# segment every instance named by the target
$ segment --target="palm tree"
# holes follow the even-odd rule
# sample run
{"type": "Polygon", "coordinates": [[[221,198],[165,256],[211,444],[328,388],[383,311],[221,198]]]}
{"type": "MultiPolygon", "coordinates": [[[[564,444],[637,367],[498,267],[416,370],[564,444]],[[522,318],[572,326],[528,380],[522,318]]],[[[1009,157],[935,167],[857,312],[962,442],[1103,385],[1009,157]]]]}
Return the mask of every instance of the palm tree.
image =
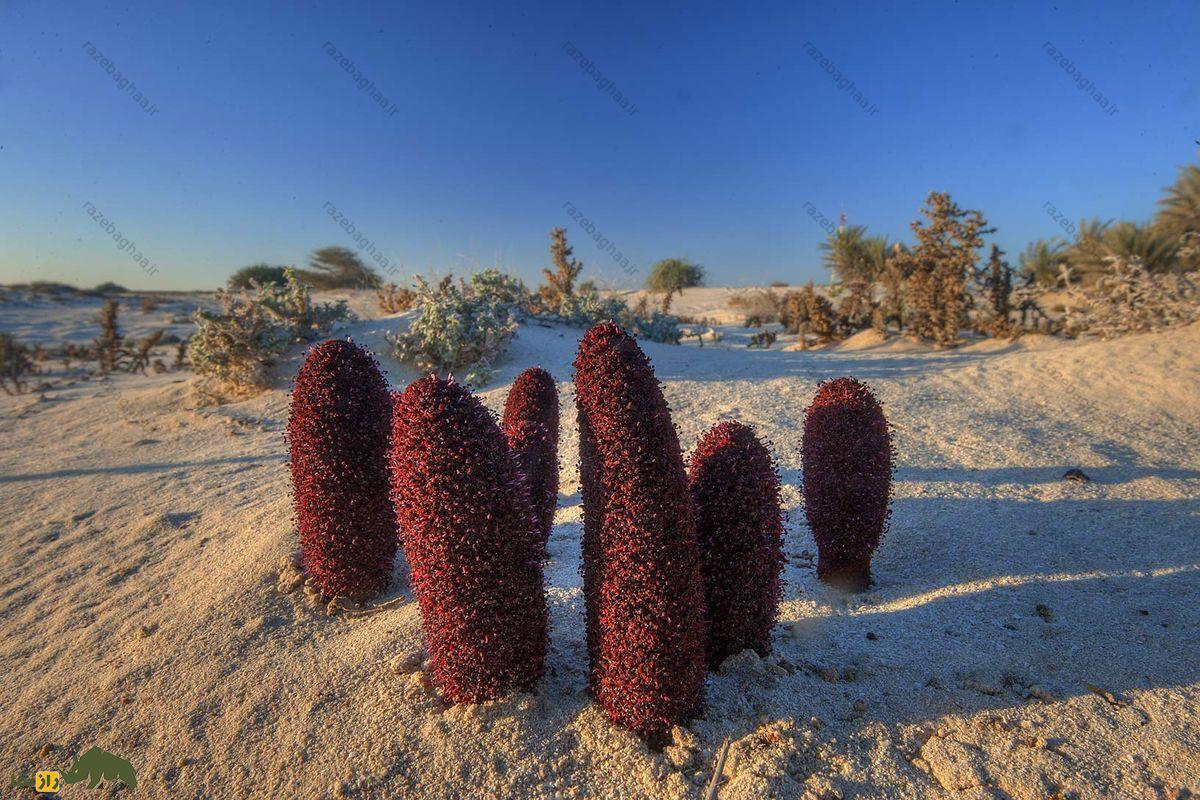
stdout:
{"type": "Polygon", "coordinates": [[[1029,282],[1046,285],[1053,284],[1058,278],[1061,264],[1067,261],[1066,253],[1067,243],[1059,239],[1039,240],[1029,243],[1019,256],[1019,273],[1029,282]]]}
{"type": "Polygon", "coordinates": [[[1200,231],[1200,168],[1196,165],[1189,165],[1180,168],[1179,176],[1175,183],[1165,189],[1166,195],[1158,201],[1160,208],[1155,221],[1155,225],[1176,236],[1180,236],[1190,231],[1200,231]]]}
{"type": "Polygon", "coordinates": [[[848,227],[840,227],[828,236],[825,242],[821,243],[820,248],[823,252],[822,260],[838,281],[847,284],[870,282],[874,277],[870,274],[868,260],[865,252],[866,234],[866,225],[853,225],[848,227]]]}

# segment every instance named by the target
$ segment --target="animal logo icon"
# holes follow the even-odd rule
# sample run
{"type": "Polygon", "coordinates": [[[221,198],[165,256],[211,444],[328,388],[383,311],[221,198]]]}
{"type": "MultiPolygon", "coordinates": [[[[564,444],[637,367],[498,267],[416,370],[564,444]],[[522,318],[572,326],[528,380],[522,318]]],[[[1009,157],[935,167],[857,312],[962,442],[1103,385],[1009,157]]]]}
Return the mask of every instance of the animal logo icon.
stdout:
{"type": "Polygon", "coordinates": [[[76,759],[69,769],[61,775],[65,784],[73,784],[88,780],[87,788],[96,788],[105,780],[120,780],[131,790],[137,788],[136,773],[130,762],[96,747],[94,746],[76,759]]]}

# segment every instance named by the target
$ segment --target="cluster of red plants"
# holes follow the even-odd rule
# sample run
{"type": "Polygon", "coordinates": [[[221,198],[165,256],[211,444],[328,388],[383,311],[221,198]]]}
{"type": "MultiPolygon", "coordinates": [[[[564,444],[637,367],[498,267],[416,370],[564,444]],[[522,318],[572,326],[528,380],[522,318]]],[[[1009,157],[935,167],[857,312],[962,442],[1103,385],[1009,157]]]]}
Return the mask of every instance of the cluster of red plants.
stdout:
{"type": "Polygon", "coordinates": [[[397,546],[396,524],[388,489],[388,442],[391,414],[388,386],[373,356],[353,342],[333,340],[312,347],[295,379],[287,430],[295,512],[304,566],[324,596],[346,596],[362,602],[379,594],[387,587],[397,546]]]}
{"type": "Polygon", "coordinates": [[[700,440],[690,460],[689,486],[694,507],[708,613],[707,657],[710,668],[717,668],[726,658],[748,648],[765,657],[771,650],[770,633],[776,619],[783,586],[781,576],[785,560],[782,551],[783,521],[779,481],[770,452],[748,426],[731,420],[719,422],[700,440]]]}
{"type": "Polygon", "coordinates": [[[435,683],[453,703],[473,703],[493,699],[513,690],[531,690],[541,676],[547,638],[547,613],[541,569],[541,546],[534,531],[536,523],[517,461],[494,417],[466,387],[431,375],[412,383],[396,401],[392,435],[393,498],[422,618],[422,628],[435,683]]]}
{"type": "MultiPolygon", "coordinates": [[[[556,383],[544,369],[532,368],[519,375],[505,405],[502,426],[467,387],[430,375],[391,395],[376,362],[365,350],[349,341],[328,341],[311,348],[296,379],[287,429],[303,562],[322,594],[368,600],[386,587],[399,537],[403,539],[434,681],[451,703],[475,703],[534,687],[543,672],[548,623],[541,564],[557,501],[559,413],[556,383]]],[[[589,329],[578,347],[575,379],[584,521],[582,563],[591,691],[610,719],[646,737],[658,738],[702,707],[706,669],[747,648],[766,656],[782,593],[783,525],[779,480],[771,453],[750,427],[735,421],[719,422],[700,440],[686,471],[676,429],[649,360],[632,337],[611,321],[589,329]]],[[[889,426],[871,389],[851,377],[823,382],[805,415],[803,445],[805,511],[819,551],[818,577],[854,591],[870,585],[870,560],[888,525],[893,459],[889,426]]]]}
{"type": "Polygon", "coordinates": [[[856,592],[868,588],[871,578],[870,561],[887,528],[890,512],[893,458],[889,427],[879,402],[868,386],[853,378],[845,377],[822,382],[805,416],[802,450],[805,509],[811,531],[818,548],[818,576],[824,581],[856,592]]]}
{"type": "Polygon", "coordinates": [[[559,434],[559,408],[557,388],[553,376],[538,366],[523,371],[515,381],[506,401],[502,421],[505,436],[523,471],[537,525],[540,546],[544,549],[551,529],[557,504],[559,468],[557,451],[559,434]]]}
{"type": "Polygon", "coordinates": [[[581,342],[575,364],[576,399],[580,425],[584,515],[583,570],[592,693],[610,718],[644,736],[659,735],[698,710],[703,702],[705,666],[705,603],[693,518],[681,450],[665,399],[648,359],[632,338],[613,322],[591,327],[581,342]]]}

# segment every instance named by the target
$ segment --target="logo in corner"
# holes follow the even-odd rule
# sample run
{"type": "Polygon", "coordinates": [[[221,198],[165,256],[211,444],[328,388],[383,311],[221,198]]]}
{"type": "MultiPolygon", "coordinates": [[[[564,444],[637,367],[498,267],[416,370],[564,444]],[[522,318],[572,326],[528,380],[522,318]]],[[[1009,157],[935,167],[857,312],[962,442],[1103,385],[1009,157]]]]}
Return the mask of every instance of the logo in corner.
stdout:
{"type": "Polygon", "coordinates": [[[63,786],[87,781],[87,788],[92,789],[98,788],[106,781],[114,782],[121,781],[129,790],[137,787],[136,772],[129,761],[107,752],[97,747],[93,747],[73,762],[70,768],[62,773],[50,770],[38,770],[32,779],[27,776],[17,776],[12,778],[11,783],[12,788],[30,788],[39,793],[54,793],[60,791],[63,786]]]}

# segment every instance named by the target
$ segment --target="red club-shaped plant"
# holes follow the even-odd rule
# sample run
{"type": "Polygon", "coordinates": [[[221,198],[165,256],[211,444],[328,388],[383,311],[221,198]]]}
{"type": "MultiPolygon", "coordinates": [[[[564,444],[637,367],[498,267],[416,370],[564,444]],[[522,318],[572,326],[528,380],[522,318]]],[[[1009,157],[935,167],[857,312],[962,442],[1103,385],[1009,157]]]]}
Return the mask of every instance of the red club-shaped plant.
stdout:
{"type": "Polygon", "coordinates": [[[495,418],[465,386],[430,376],[411,383],[395,404],[391,457],[393,498],[422,619],[422,628],[434,682],[451,703],[480,703],[516,690],[531,690],[541,676],[547,638],[547,616],[539,548],[527,490],[516,459],[507,444],[495,418]]]}
{"type": "Polygon", "coordinates": [[[515,381],[506,401],[502,422],[504,434],[522,469],[529,492],[531,505],[537,524],[538,541],[544,550],[552,525],[557,502],[559,469],[558,461],[559,409],[557,388],[553,376],[538,366],[523,371],[515,381]]]}
{"type": "Polygon", "coordinates": [[[824,581],[852,591],[863,591],[871,582],[871,556],[884,535],[890,516],[893,458],[889,427],[881,406],[869,387],[854,378],[844,377],[822,382],[805,418],[802,450],[805,509],[809,526],[818,548],[818,576],[824,581]]]}
{"type": "Polygon", "coordinates": [[[663,393],[647,358],[634,340],[613,322],[591,327],[581,342],[575,364],[576,397],[581,439],[581,472],[584,515],[583,571],[592,693],[610,719],[648,737],[658,736],[699,709],[703,702],[705,667],[704,595],[686,475],[677,435],[663,393]]]}
{"type": "Polygon", "coordinates": [[[782,550],[783,522],[779,481],[771,454],[750,427],[732,420],[719,422],[699,442],[690,460],[689,486],[695,510],[697,534],[708,608],[708,634],[707,655],[710,668],[717,668],[725,658],[749,648],[764,656],[771,650],[771,629],[775,621],[782,592],[781,574],[785,562],[782,550]]]}
{"type": "Polygon", "coordinates": [[[295,514],[304,566],[319,590],[327,597],[345,596],[361,602],[376,596],[387,587],[397,546],[395,520],[389,493],[388,450],[391,410],[387,384],[373,356],[352,341],[330,340],[311,347],[295,379],[287,430],[295,514]]]}

